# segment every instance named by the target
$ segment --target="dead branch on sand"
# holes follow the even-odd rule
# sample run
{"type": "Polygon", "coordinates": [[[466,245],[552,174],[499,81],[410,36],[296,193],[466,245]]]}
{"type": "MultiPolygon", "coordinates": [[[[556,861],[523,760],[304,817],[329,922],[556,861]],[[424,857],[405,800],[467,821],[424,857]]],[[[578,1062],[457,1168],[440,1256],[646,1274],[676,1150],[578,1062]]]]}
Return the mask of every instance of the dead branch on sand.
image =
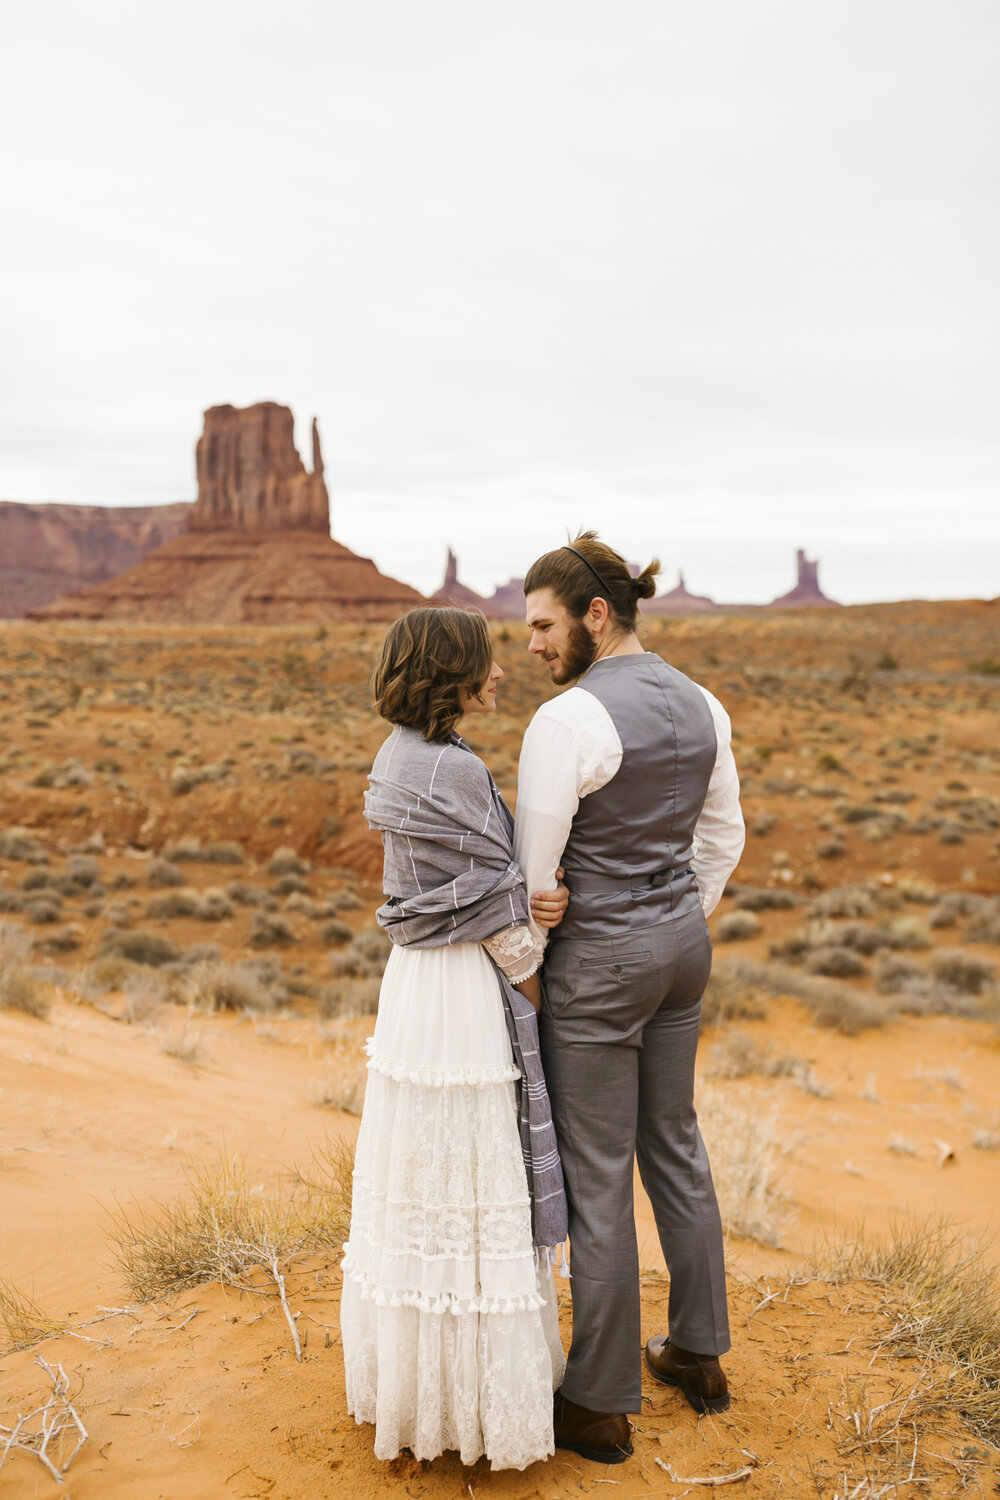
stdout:
{"type": "Polygon", "coordinates": [[[19,1417],[12,1429],[0,1424],[0,1439],[6,1442],[0,1457],[0,1470],[11,1451],[33,1452],[56,1481],[61,1483],[64,1476],[88,1438],[89,1434],[73,1404],[68,1400],[69,1380],[60,1362],[54,1371],[41,1355],[36,1355],[35,1363],[42,1368],[53,1382],[53,1389],[47,1401],[27,1414],[19,1417]],[[74,1430],[78,1433],[77,1442],[67,1457],[60,1459],[63,1435],[74,1430]],[[40,1426],[34,1431],[27,1426],[40,1417],[40,1426]],[[49,1456],[51,1450],[57,1461],[49,1456]]]}

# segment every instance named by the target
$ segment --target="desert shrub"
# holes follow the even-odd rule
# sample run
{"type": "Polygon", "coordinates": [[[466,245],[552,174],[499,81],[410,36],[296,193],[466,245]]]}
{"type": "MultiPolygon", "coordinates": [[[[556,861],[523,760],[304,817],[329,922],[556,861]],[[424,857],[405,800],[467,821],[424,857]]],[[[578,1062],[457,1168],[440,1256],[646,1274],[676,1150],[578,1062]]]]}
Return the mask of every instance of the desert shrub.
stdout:
{"type": "Polygon", "coordinates": [[[203,847],[201,854],[203,860],[210,863],[239,865],[245,863],[245,856],[241,845],[234,841],[220,841],[210,843],[203,847]]]}
{"type": "Polygon", "coordinates": [[[714,935],[716,941],[725,942],[745,940],[756,936],[760,933],[762,923],[751,910],[735,910],[720,918],[715,926],[714,935]]]}
{"type": "Polygon", "coordinates": [[[298,874],[286,874],[278,878],[272,888],[274,894],[278,896],[287,896],[294,893],[307,894],[309,889],[308,883],[298,874]]]}
{"type": "Polygon", "coordinates": [[[0,1356],[29,1347],[61,1331],[66,1326],[63,1321],[49,1318],[32,1298],[21,1291],[6,1279],[0,1277],[0,1322],[4,1335],[0,1348],[0,1356]]]}
{"type": "Polygon", "coordinates": [[[112,1243],[114,1260],[131,1297],[142,1302],[214,1281],[239,1287],[254,1285],[248,1274],[263,1264],[276,1272],[294,1256],[311,1250],[338,1254],[350,1222],[352,1155],[350,1147],[334,1142],[316,1155],[308,1172],[299,1171],[280,1191],[266,1192],[251,1184],[244,1160],[233,1155],[190,1171],[187,1194],[179,1202],[150,1209],[119,1208],[114,1221],[112,1243]]]}
{"type": "Polygon", "coordinates": [[[176,863],[161,857],[153,858],[149,868],[147,877],[149,885],[155,888],[177,887],[185,885],[185,876],[177,867],[176,863]]]}
{"type": "Polygon", "coordinates": [[[162,852],[162,857],[171,862],[200,861],[204,857],[200,840],[194,836],[185,836],[180,839],[165,846],[162,852]]]}
{"type": "Polygon", "coordinates": [[[179,949],[163,936],[141,929],[120,929],[106,932],[101,939],[99,952],[102,956],[115,955],[135,963],[155,967],[176,961],[179,957],[179,949]]]}
{"type": "Polygon", "coordinates": [[[88,889],[100,883],[101,876],[100,865],[95,858],[80,854],[73,854],[67,860],[65,866],[65,874],[79,887],[88,889]]]}
{"type": "Polygon", "coordinates": [[[759,1019],[767,1013],[760,999],[761,989],[755,978],[757,967],[739,960],[722,960],[714,964],[702,1003],[701,1022],[703,1028],[721,1026],[736,1018],[759,1019]]]}
{"type": "Polygon", "coordinates": [[[25,904],[24,898],[20,893],[0,887],[0,913],[13,913],[22,911],[25,904]]]}
{"type": "Polygon", "coordinates": [[[994,901],[972,917],[966,930],[966,938],[970,941],[1000,945],[1000,901],[994,901]]]}
{"type": "Polygon", "coordinates": [[[876,987],[883,994],[897,994],[906,989],[913,980],[921,977],[924,972],[920,965],[896,952],[881,954],[878,959],[875,974],[876,987]]]}
{"type": "Polygon", "coordinates": [[[845,847],[842,841],[835,837],[819,840],[816,849],[816,854],[818,858],[825,860],[840,858],[844,855],[845,847]]]}
{"type": "Polygon", "coordinates": [[[793,892],[779,889],[751,887],[735,887],[732,892],[734,899],[734,906],[737,910],[754,912],[766,910],[785,910],[794,908],[800,904],[800,898],[793,892]]]}
{"type": "Polygon", "coordinates": [[[326,1079],[312,1081],[309,1088],[309,1099],[312,1104],[354,1115],[360,1115],[363,1107],[367,1074],[364,1065],[350,1070],[345,1070],[329,1075],[326,1079]]]}
{"type": "Polygon", "coordinates": [[[275,876],[291,875],[304,875],[309,873],[311,869],[310,862],[301,858],[293,848],[285,846],[275,851],[267,865],[267,872],[275,876]]]}
{"type": "Polygon", "coordinates": [[[297,940],[287,920],[281,916],[268,913],[258,912],[253,917],[247,940],[249,946],[256,949],[292,944],[297,940]]]}
{"type": "Polygon", "coordinates": [[[121,1018],[131,1024],[143,1024],[152,1021],[164,1004],[177,997],[173,991],[169,977],[160,970],[143,969],[129,973],[121,986],[124,1004],[121,1018]]]}
{"type": "Polygon", "coordinates": [[[12,826],[0,832],[0,858],[17,861],[27,861],[44,857],[44,850],[36,838],[29,830],[16,826],[12,826]]]}
{"type": "Polygon", "coordinates": [[[353,936],[344,952],[330,955],[330,968],[334,978],[381,978],[391,950],[391,941],[380,928],[371,928],[353,936]]]}
{"type": "Polygon", "coordinates": [[[819,1097],[827,1097],[829,1092],[815,1077],[807,1061],[788,1054],[775,1054],[771,1050],[761,1046],[745,1033],[740,1031],[729,1031],[713,1046],[710,1056],[709,1076],[714,1078],[733,1079],[757,1074],[765,1077],[787,1078],[806,1092],[819,1097]]]}
{"type": "Polygon", "coordinates": [[[321,941],[327,944],[337,944],[349,941],[352,936],[352,929],[345,923],[336,918],[332,918],[325,922],[319,933],[321,941]]]}
{"type": "Polygon", "coordinates": [[[168,1032],[161,1037],[158,1044],[159,1051],[189,1066],[194,1066],[205,1061],[204,1037],[201,1032],[185,1024],[168,1032]]]}
{"type": "Polygon", "coordinates": [[[904,901],[916,904],[933,905],[939,900],[939,893],[937,888],[928,882],[911,877],[904,877],[899,880],[895,888],[904,901]]]}
{"type": "Polygon", "coordinates": [[[175,962],[169,966],[172,971],[182,973],[201,963],[212,963],[220,961],[221,955],[218,944],[213,942],[203,942],[195,944],[183,951],[175,962]]]}
{"type": "Polygon", "coordinates": [[[44,937],[37,940],[35,946],[37,952],[47,955],[71,952],[79,948],[83,940],[80,928],[75,924],[69,924],[64,927],[55,929],[44,937]]]}
{"type": "Polygon", "coordinates": [[[53,896],[39,897],[25,902],[23,909],[24,914],[27,920],[36,925],[54,925],[62,919],[62,909],[59,899],[53,896]]]}
{"type": "Polygon", "coordinates": [[[890,935],[882,928],[873,927],[863,922],[846,922],[836,930],[836,939],[839,944],[864,955],[869,956],[891,945],[890,935]]]}
{"type": "Polygon", "coordinates": [[[339,911],[361,909],[362,902],[355,892],[348,890],[343,890],[334,894],[330,899],[330,904],[333,909],[339,911]]]}
{"type": "Polygon", "coordinates": [[[889,922],[886,930],[892,947],[899,949],[924,949],[931,946],[931,939],[926,925],[913,915],[894,919],[889,922]]]}
{"type": "Polygon", "coordinates": [[[275,905],[274,898],[262,888],[251,885],[241,881],[231,881],[226,888],[226,893],[229,899],[240,905],[247,906],[262,906],[275,905]]]}
{"type": "Polygon", "coordinates": [[[733,1097],[707,1086],[702,1086],[698,1106],[699,1122],[710,1156],[714,1182],[724,1229],[729,1234],[770,1246],[778,1246],[785,1216],[785,1196],[779,1185],[779,1132],[774,1112],[761,1109],[759,1102],[733,1097]]]}
{"type": "Polygon", "coordinates": [[[307,895],[294,891],[284,902],[284,911],[291,913],[298,913],[314,920],[326,914],[329,910],[328,906],[318,904],[307,895]]]}
{"type": "Polygon", "coordinates": [[[928,923],[934,930],[956,925],[960,919],[980,914],[985,910],[989,910],[992,905],[988,898],[966,892],[948,892],[934,905],[928,916],[928,923]]]}
{"type": "Polygon", "coordinates": [[[876,894],[867,886],[849,885],[837,887],[821,893],[810,901],[808,908],[809,916],[827,918],[855,918],[872,916],[876,910],[876,894]]]}
{"type": "Polygon", "coordinates": [[[217,961],[198,964],[191,970],[187,983],[189,1001],[196,1010],[212,1013],[222,1010],[261,1013],[274,1009],[279,992],[267,983],[259,966],[247,963],[226,963],[217,961]]]}
{"type": "Polygon", "coordinates": [[[860,977],[866,973],[866,967],[860,956],[850,948],[842,945],[831,945],[813,950],[807,961],[807,968],[809,973],[842,979],[860,977]]]}
{"type": "Polygon", "coordinates": [[[961,824],[945,819],[938,824],[938,834],[939,842],[945,845],[959,845],[964,843],[966,831],[961,824]]]}
{"type": "Polygon", "coordinates": [[[933,1394],[935,1407],[959,1414],[980,1437],[995,1445],[1000,1444],[1000,1289],[988,1242],[968,1240],[961,1229],[943,1220],[922,1222],[912,1220],[891,1224],[888,1238],[870,1238],[862,1231],[840,1244],[831,1245],[814,1258],[814,1268],[824,1279],[836,1282],[869,1281],[886,1288],[891,1325],[883,1342],[895,1353],[907,1358],[932,1358],[947,1363],[946,1378],[933,1394]]]}
{"type": "Polygon", "coordinates": [[[930,961],[930,969],[935,978],[954,989],[969,994],[980,995],[990,990],[996,971],[995,965],[977,955],[958,948],[940,950],[933,954],[930,961]]]}
{"type": "Polygon", "coordinates": [[[83,998],[89,1000],[100,998],[109,992],[122,989],[129,976],[136,972],[136,966],[119,954],[108,954],[95,959],[74,977],[72,988],[83,998]]]}
{"type": "Polygon", "coordinates": [[[20,889],[25,892],[38,892],[48,888],[52,879],[51,873],[46,868],[36,867],[27,871],[20,881],[20,889]]]}
{"type": "Polygon", "coordinates": [[[214,887],[207,887],[201,894],[194,914],[198,920],[214,922],[224,920],[233,915],[234,908],[222,890],[214,887]]]}
{"type": "MultiPolygon", "coordinates": [[[[853,986],[823,977],[804,975],[781,963],[757,963],[746,961],[733,966],[727,981],[745,996],[768,995],[775,997],[785,996],[799,1001],[810,1010],[819,1024],[853,1035],[865,1028],[882,1025],[892,1012],[891,1006],[884,1001],[880,1002],[853,986]]],[[[705,1001],[710,1001],[712,986],[711,980],[705,1001]]],[[[725,966],[720,963],[715,970],[723,970],[725,966]]]]}
{"type": "Polygon", "coordinates": [[[32,946],[30,936],[11,923],[0,922],[0,1006],[16,1010],[39,1019],[47,1019],[51,1009],[51,999],[46,987],[38,980],[29,963],[32,946]]]}
{"type": "Polygon", "coordinates": [[[881,810],[876,806],[859,804],[843,803],[837,805],[836,810],[843,821],[849,824],[858,824],[874,818],[878,818],[881,810]]]}
{"type": "Polygon", "coordinates": [[[750,824],[750,832],[755,837],[766,837],[771,833],[779,821],[777,815],[770,811],[761,811],[750,824]]]}
{"type": "Polygon", "coordinates": [[[339,978],[323,987],[318,997],[322,1014],[327,1018],[343,1018],[377,1014],[381,985],[379,978],[339,978]]]}
{"type": "Polygon", "coordinates": [[[198,904],[198,893],[190,887],[184,887],[171,890],[164,894],[154,898],[147,904],[145,914],[147,918],[158,920],[168,920],[195,916],[198,904]]]}

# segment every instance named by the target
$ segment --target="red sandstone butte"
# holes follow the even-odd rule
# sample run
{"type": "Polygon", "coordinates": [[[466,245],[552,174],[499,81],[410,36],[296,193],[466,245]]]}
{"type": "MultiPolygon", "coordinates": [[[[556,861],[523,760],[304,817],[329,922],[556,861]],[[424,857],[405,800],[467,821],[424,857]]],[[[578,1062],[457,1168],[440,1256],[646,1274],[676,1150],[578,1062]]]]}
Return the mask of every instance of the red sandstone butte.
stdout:
{"type": "Polygon", "coordinates": [[[836,608],[836,602],[828,598],[821,590],[818,580],[818,561],[807,559],[804,551],[800,549],[796,552],[797,566],[797,583],[793,589],[772,601],[768,608],[794,608],[824,606],[836,608]]]}
{"type": "Polygon", "coordinates": [[[379,572],[371,560],[357,556],[330,536],[330,512],[317,426],[313,422],[313,472],[307,472],[295,448],[292,412],[271,401],[240,409],[225,405],[208,409],[197,449],[198,498],[190,513],[188,530],[103,586],[30,612],[33,618],[68,620],[123,620],[174,623],[258,624],[390,619],[425,601],[416,590],[379,572]]]}
{"type": "Polygon", "coordinates": [[[457,557],[449,547],[447,553],[446,570],[443,585],[432,597],[432,602],[439,603],[465,609],[473,609],[488,612],[489,601],[460,582],[457,577],[457,557]]]}
{"type": "Polygon", "coordinates": [[[721,607],[708,597],[695,595],[689,592],[685,583],[683,572],[678,573],[678,583],[675,588],[642,603],[640,607],[643,614],[656,615],[720,612],[721,607]]]}
{"type": "Polygon", "coordinates": [[[459,581],[457,575],[457,558],[449,547],[447,554],[445,578],[442,586],[432,597],[432,602],[452,605],[457,607],[480,610],[492,619],[522,619],[524,614],[523,578],[511,579],[509,583],[498,587],[492,596],[488,598],[480,595],[459,581]]]}
{"type": "Polygon", "coordinates": [[[121,507],[0,501],[0,618],[16,618],[45,605],[69,592],[104,582],[136,564],[141,558],[182,532],[192,505],[187,502],[141,507],[121,507]]]}

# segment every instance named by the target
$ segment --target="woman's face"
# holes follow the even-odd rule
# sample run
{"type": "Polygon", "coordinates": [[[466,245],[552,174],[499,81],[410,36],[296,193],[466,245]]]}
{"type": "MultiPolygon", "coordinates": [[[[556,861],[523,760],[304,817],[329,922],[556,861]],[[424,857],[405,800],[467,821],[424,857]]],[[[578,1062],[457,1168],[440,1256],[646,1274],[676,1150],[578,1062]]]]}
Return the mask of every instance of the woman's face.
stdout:
{"type": "Polygon", "coordinates": [[[489,674],[476,695],[465,690],[460,690],[460,701],[463,715],[491,713],[496,711],[496,702],[497,684],[505,675],[495,660],[491,666],[489,674]]]}

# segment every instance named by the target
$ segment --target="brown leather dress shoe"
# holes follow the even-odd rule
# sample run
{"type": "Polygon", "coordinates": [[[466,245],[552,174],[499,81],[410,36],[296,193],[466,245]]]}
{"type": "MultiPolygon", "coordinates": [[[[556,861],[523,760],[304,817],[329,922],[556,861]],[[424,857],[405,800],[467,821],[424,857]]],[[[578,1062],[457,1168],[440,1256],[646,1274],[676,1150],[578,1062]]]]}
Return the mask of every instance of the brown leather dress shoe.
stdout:
{"type": "Polygon", "coordinates": [[[623,1463],[632,1453],[631,1426],[625,1414],[604,1414],[591,1411],[568,1400],[557,1391],[554,1398],[554,1439],[556,1447],[573,1451],[586,1459],[607,1464],[623,1463]]]}
{"type": "Polygon", "coordinates": [[[716,1356],[701,1355],[680,1349],[663,1336],[654,1336],[647,1342],[645,1355],[647,1366],[658,1381],[680,1388],[690,1405],[700,1414],[721,1413],[731,1406],[727,1380],[716,1356]]]}

